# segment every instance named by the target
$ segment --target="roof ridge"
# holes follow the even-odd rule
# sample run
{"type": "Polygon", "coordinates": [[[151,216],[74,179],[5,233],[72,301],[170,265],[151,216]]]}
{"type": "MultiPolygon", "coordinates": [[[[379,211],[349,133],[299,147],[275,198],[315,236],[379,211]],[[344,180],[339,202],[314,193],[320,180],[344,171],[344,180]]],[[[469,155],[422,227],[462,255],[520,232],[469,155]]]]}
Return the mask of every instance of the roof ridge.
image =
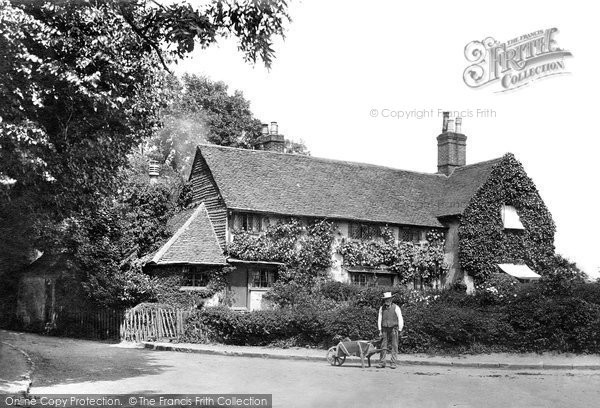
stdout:
{"type": "Polygon", "coordinates": [[[205,146],[211,148],[216,148],[241,151],[254,152],[258,154],[270,154],[291,157],[296,157],[301,159],[305,159],[325,162],[345,164],[355,166],[362,166],[378,168],[399,172],[409,173],[437,177],[446,177],[445,175],[437,173],[431,173],[402,169],[370,163],[358,162],[346,160],[335,159],[313,156],[308,156],[304,155],[258,150],[239,148],[228,146],[224,146],[213,144],[198,144],[198,147],[205,146]]]}
{"type": "Polygon", "coordinates": [[[455,169],[455,171],[461,169],[478,166],[481,165],[489,164],[493,162],[502,160],[505,157],[506,153],[505,155],[495,158],[466,165],[460,166],[455,169]]]}

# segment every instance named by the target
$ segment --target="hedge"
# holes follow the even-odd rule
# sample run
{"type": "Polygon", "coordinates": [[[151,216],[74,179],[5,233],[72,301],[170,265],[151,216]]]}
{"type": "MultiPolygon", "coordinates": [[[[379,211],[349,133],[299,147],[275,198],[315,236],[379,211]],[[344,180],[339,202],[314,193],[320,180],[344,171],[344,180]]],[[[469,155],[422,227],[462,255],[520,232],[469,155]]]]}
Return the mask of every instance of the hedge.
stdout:
{"type": "MultiPolygon", "coordinates": [[[[442,353],[511,351],[516,352],[532,351],[536,352],[549,351],[591,353],[600,353],[600,305],[575,296],[547,296],[542,285],[518,286],[513,294],[491,303],[488,293],[472,296],[450,290],[417,296],[410,291],[395,288],[395,301],[401,305],[405,324],[400,340],[401,353],[431,352],[442,353]]],[[[304,303],[272,310],[265,310],[241,313],[223,307],[207,308],[197,311],[188,319],[184,342],[221,342],[226,344],[245,345],[305,346],[326,348],[346,337],[353,339],[377,339],[377,309],[381,302],[381,288],[353,288],[343,287],[337,284],[323,286],[318,294],[314,294],[304,303]]],[[[586,298],[597,292],[597,286],[586,286],[573,290],[586,298]]]]}

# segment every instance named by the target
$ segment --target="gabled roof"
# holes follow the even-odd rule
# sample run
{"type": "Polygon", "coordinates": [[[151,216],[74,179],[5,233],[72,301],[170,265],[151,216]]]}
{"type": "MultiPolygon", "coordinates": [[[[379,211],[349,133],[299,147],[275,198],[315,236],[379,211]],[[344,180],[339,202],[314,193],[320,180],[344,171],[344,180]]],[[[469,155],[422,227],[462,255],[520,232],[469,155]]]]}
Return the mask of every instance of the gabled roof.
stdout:
{"type": "Polygon", "coordinates": [[[219,244],[204,204],[201,204],[196,208],[179,213],[169,221],[169,226],[177,228],[175,233],[152,257],[152,259],[147,263],[160,265],[173,264],[194,264],[217,265],[226,265],[226,261],[221,248],[219,244]]]}
{"type": "Polygon", "coordinates": [[[451,175],[446,181],[443,192],[440,196],[437,214],[439,216],[457,215],[463,212],[471,199],[477,191],[488,179],[494,167],[501,162],[503,158],[498,158],[456,168],[451,175]]]}
{"type": "Polygon", "coordinates": [[[437,217],[462,213],[472,196],[488,177],[492,168],[502,159],[497,159],[459,168],[449,177],[440,174],[420,173],[367,164],[318,158],[308,156],[242,149],[211,145],[200,145],[197,152],[205,159],[227,207],[231,209],[301,216],[344,219],[386,223],[436,227],[442,226],[437,217]]]}

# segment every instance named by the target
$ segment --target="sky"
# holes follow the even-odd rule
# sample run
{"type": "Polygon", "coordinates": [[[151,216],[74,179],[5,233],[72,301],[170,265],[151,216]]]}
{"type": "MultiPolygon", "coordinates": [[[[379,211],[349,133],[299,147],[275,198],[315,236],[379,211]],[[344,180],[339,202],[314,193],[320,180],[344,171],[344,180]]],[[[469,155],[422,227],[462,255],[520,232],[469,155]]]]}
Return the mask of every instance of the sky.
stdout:
{"type": "Polygon", "coordinates": [[[599,191],[596,180],[600,171],[598,160],[600,152],[599,131],[600,60],[595,32],[597,14],[593,3],[540,1],[466,2],[422,2],[372,1],[367,2],[291,0],[289,10],[292,20],[288,26],[285,40],[275,41],[276,58],[269,71],[259,63],[254,66],[245,63],[233,40],[226,40],[206,50],[198,50],[174,68],[176,73],[190,72],[223,81],[233,90],[238,88],[251,103],[252,112],[263,122],[278,121],[280,132],[290,139],[303,139],[313,156],[370,163],[402,169],[434,173],[437,169],[437,136],[441,131],[441,112],[445,110],[463,112],[462,130],[467,136],[467,164],[499,157],[511,151],[534,181],[557,226],[555,241],[557,252],[576,262],[592,278],[600,277],[600,218],[597,214],[599,191]],[[552,27],[559,29],[554,35],[557,46],[572,53],[564,62],[566,75],[549,76],[510,92],[498,92],[500,85],[477,88],[467,87],[462,74],[469,64],[463,51],[469,42],[491,37],[501,42],[552,27]]]}

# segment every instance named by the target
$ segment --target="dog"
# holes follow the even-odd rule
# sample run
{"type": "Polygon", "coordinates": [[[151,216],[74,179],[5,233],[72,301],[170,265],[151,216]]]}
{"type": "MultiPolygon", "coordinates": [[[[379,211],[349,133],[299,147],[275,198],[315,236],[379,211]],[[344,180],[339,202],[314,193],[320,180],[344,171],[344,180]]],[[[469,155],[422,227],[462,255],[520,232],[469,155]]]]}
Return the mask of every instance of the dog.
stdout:
{"type": "Polygon", "coordinates": [[[367,359],[368,367],[371,367],[371,357],[375,354],[381,352],[381,349],[376,347],[376,345],[381,343],[381,339],[371,340],[373,341],[361,340],[352,341],[348,338],[345,338],[334,347],[331,348],[329,352],[333,354],[333,361],[332,365],[342,365],[345,360],[345,357],[350,356],[356,356],[361,358],[361,367],[365,369],[365,358],[367,359]]]}

